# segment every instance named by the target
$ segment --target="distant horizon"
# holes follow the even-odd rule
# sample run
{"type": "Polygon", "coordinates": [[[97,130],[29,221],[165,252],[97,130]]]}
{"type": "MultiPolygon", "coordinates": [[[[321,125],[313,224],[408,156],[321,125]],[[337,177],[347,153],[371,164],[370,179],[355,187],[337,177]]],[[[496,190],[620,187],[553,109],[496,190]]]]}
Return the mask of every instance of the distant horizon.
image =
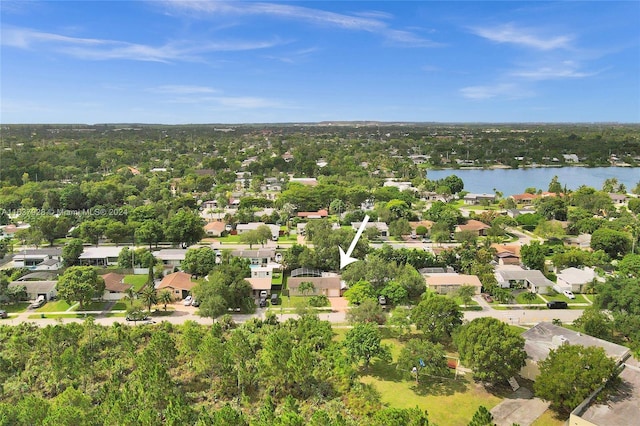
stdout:
{"type": "Polygon", "coordinates": [[[218,122],[186,123],[164,123],[142,122],[100,122],[92,123],[70,122],[63,123],[47,122],[18,122],[6,123],[0,122],[0,126],[27,126],[31,125],[36,126],[44,125],[61,126],[100,126],[104,125],[108,126],[125,125],[156,126],[210,126],[214,125],[235,126],[270,125],[325,125],[330,126],[351,125],[355,124],[366,125],[384,124],[387,125],[436,125],[541,125],[539,126],[551,125],[640,125],[640,121],[632,122],[601,121],[583,122],[534,122],[518,121],[510,122],[502,121],[488,122],[461,121],[457,122],[453,121],[400,121],[396,120],[392,121],[370,120],[325,120],[321,121],[301,121],[279,122],[218,122]]]}
{"type": "Polygon", "coordinates": [[[28,1],[4,0],[0,2],[0,121],[7,123],[145,123],[162,125],[294,123],[341,122],[483,123],[640,123],[640,1],[348,1],[232,1],[218,0],[28,1]]]}

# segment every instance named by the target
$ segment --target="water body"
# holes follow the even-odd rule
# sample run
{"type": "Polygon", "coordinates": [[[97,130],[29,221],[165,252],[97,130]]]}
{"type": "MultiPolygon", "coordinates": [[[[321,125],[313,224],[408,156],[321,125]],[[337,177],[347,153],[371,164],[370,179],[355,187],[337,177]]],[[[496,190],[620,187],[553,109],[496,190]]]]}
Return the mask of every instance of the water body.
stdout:
{"type": "Polygon", "coordinates": [[[427,178],[431,180],[441,179],[450,175],[456,175],[464,181],[464,190],[473,193],[493,193],[494,188],[502,192],[505,196],[523,193],[526,188],[533,187],[546,191],[553,177],[557,176],[561,185],[573,191],[583,184],[600,190],[605,180],[609,178],[615,178],[626,186],[629,192],[640,180],[640,167],[598,167],[594,168],[580,167],[547,167],[545,168],[492,169],[427,170],[427,178]]]}

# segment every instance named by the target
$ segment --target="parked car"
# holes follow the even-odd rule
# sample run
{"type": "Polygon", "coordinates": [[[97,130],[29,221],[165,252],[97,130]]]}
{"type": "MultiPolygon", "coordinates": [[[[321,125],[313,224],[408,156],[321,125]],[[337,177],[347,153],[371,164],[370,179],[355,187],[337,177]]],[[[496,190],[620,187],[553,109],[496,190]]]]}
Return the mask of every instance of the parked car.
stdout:
{"type": "Polygon", "coordinates": [[[385,296],[379,296],[378,298],[379,304],[384,306],[385,304],[386,306],[387,302],[385,296]]]}
{"type": "Polygon", "coordinates": [[[130,314],[127,314],[126,319],[125,317],[126,321],[149,321],[150,319],[148,316],[142,313],[138,314],[134,313],[130,314]]]}
{"type": "Polygon", "coordinates": [[[267,302],[266,298],[260,298],[259,302],[259,306],[262,308],[266,307],[267,306],[267,302]]]}
{"type": "Polygon", "coordinates": [[[267,298],[268,294],[269,293],[265,290],[261,290],[263,291],[260,291],[260,298],[267,298]]]}
{"type": "Polygon", "coordinates": [[[483,293],[482,296],[485,300],[486,302],[491,303],[493,302],[493,300],[491,296],[487,293],[483,293]]]}
{"type": "Polygon", "coordinates": [[[199,307],[200,305],[200,301],[195,299],[194,298],[191,304],[191,306],[195,307],[199,307]]]}
{"type": "Polygon", "coordinates": [[[276,305],[280,304],[280,300],[277,293],[273,293],[271,296],[271,297],[270,301],[272,305],[276,305]]]}
{"type": "Polygon", "coordinates": [[[570,299],[575,299],[575,295],[570,291],[568,290],[564,290],[563,293],[563,295],[570,299]]]}
{"type": "Polygon", "coordinates": [[[30,306],[30,308],[38,308],[44,305],[46,301],[45,297],[42,295],[41,295],[37,297],[37,298],[30,306]]]}
{"type": "Polygon", "coordinates": [[[0,318],[8,318],[8,314],[7,311],[3,310],[0,310],[0,318]]]}
{"type": "Polygon", "coordinates": [[[192,296],[190,295],[188,295],[184,300],[183,302],[184,306],[190,306],[192,304],[193,300],[192,296]]]}
{"type": "Polygon", "coordinates": [[[547,307],[550,309],[564,309],[568,308],[568,306],[567,302],[561,301],[549,301],[551,302],[547,302],[547,307]]]}

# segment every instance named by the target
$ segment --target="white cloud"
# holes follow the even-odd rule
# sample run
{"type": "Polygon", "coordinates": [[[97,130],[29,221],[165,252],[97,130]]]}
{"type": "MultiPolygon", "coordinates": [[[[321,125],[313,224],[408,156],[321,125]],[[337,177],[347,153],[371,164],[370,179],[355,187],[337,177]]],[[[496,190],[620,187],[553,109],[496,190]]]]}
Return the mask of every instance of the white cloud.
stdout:
{"type": "Polygon", "coordinates": [[[510,99],[508,100],[530,97],[534,95],[532,91],[514,83],[499,83],[494,85],[485,85],[471,86],[460,89],[460,92],[463,97],[474,100],[484,100],[497,98],[510,99]]]}
{"type": "Polygon", "coordinates": [[[592,76],[598,73],[593,72],[591,73],[580,71],[578,64],[572,61],[566,61],[555,65],[541,66],[533,68],[522,68],[511,72],[510,76],[533,80],[546,80],[572,78],[583,78],[592,76]]]}
{"type": "Polygon", "coordinates": [[[168,62],[173,61],[198,61],[203,60],[198,56],[205,53],[224,51],[239,51],[263,49],[272,47],[282,43],[278,40],[266,41],[176,41],[157,46],[153,46],[114,40],[71,37],[24,28],[3,27],[1,43],[4,45],[24,49],[35,49],[39,47],[45,48],[49,51],[53,51],[88,60],[103,60],[118,59],[142,61],[168,62]]]}
{"type": "Polygon", "coordinates": [[[513,24],[506,24],[501,26],[489,27],[479,27],[471,28],[471,31],[477,35],[495,42],[514,44],[541,50],[567,49],[570,48],[573,37],[568,35],[548,36],[539,35],[539,31],[529,28],[521,28],[517,27],[513,24]]]}
{"type": "Polygon", "coordinates": [[[362,31],[379,34],[391,41],[413,47],[433,47],[441,45],[411,32],[393,29],[381,19],[389,20],[393,17],[387,13],[373,12],[360,12],[349,15],[294,5],[257,2],[238,2],[213,0],[207,1],[192,1],[170,0],[162,3],[171,9],[189,13],[195,13],[198,18],[204,13],[216,16],[224,14],[235,15],[263,15],[280,18],[308,22],[318,25],[322,25],[340,28],[347,30],[362,31]]]}
{"type": "Polygon", "coordinates": [[[147,89],[147,91],[156,93],[169,94],[199,94],[216,93],[216,90],[206,86],[179,85],[164,85],[147,89]]]}

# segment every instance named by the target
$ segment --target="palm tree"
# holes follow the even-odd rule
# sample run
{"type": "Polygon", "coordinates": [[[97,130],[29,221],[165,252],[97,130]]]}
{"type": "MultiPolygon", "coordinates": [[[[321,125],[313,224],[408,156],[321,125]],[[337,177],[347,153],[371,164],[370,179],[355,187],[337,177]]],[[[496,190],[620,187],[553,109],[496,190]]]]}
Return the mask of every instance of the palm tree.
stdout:
{"type": "Polygon", "coordinates": [[[537,295],[535,293],[529,292],[525,292],[522,297],[526,301],[530,304],[535,300],[537,299],[537,295]]]}
{"type": "Polygon", "coordinates": [[[144,304],[144,305],[148,307],[148,311],[151,312],[151,306],[158,303],[158,297],[155,288],[151,285],[146,285],[140,294],[140,297],[144,304]]]}
{"type": "Polygon", "coordinates": [[[124,299],[130,302],[130,306],[133,306],[134,301],[136,298],[136,293],[132,285],[125,291],[125,294],[124,299]]]}
{"type": "Polygon", "coordinates": [[[159,294],[157,299],[160,304],[161,302],[164,306],[164,311],[167,311],[167,304],[172,302],[173,300],[172,293],[168,290],[164,290],[159,293],[159,294]]]}

